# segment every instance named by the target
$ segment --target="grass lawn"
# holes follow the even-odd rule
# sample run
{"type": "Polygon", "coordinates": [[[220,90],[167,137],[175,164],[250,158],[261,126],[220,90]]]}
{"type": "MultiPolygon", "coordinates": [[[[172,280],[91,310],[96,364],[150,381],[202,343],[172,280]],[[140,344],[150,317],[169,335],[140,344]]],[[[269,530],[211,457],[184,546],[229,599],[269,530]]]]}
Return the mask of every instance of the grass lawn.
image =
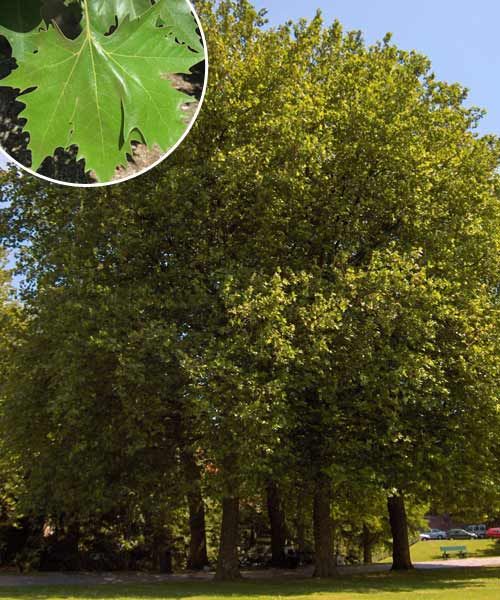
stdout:
{"type": "Polygon", "coordinates": [[[335,580],[316,581],[312,580],[281,581],[244,581],[234,584],[221,584],[209,582],[132,585],[105,585],[89,587],[72,587],[54,586],[50,587],[0,588],[0,600],[24,599],[29,600],[164,600],[178,598],[193,600],[268,600],[275,599],[298,600],[368,600],[398,600],[498,600],[500,596],[500,569],[494,568],[484,569],[442,570],[421,571],[409,574],[381,573],[340,577],[335,580]]]}
{"type": "MultiPolygon", "coordinates": [[[[411,547],[411,553],[412,561],[417,562],[425,562],[443,559],[440,550],[440,546],[450,546],[465,545],[467,549],[467,557],[491,557],[500,556],[500,540],[495,540],[477,539],[475,540],[434,540],[422,542],[418,542],[411,547]]],[[[382,562],[392,562],[389,557],[382,562]]],[[[459,558],[453,555],[452,558],[459,558]]]]}

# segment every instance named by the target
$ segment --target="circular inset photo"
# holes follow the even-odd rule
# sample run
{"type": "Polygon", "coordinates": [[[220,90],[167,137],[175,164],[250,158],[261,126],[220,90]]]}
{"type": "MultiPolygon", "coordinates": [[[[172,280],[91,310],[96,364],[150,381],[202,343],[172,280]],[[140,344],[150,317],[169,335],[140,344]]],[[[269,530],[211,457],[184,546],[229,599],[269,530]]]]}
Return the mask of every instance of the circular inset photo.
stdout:
{"type": "Polygon", "coordinates": [[[37,175],[63,184],[83,186],[109,185],[134,177],[153,167],[175,150],[188,133],[199,112],[206,87],[207,60],[202,26],[189,0],[13,0],[0,3],[0,145],[4,152],[20,166],[37,175]]]}

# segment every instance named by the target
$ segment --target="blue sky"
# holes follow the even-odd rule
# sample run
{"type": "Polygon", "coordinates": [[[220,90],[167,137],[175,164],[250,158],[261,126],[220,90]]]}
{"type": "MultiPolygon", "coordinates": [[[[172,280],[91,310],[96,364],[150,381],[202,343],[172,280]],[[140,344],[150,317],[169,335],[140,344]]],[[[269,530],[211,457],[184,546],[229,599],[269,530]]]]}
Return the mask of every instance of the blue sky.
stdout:
{"type": "Polygon", "coordinates": [[[288,20],[314,16],[317,8],[322,10],[325,20],[329,23],[338,18],[346,29],[360,29],[369,43],[382,38],[386,32],[392,32],[394,42],[404,49],[415,49],[425,54],[432,60],[434,70],[440,79],[450,82],[459,82],[470,89],[470,103],[485,108],[488,112],[480,128],[483,133],[494,133],[500,136],[500,4],[498,0],[365,0],[252,0],[255,7],[268,9],[268,18],[272,24],[278,24],[288,20]]]}

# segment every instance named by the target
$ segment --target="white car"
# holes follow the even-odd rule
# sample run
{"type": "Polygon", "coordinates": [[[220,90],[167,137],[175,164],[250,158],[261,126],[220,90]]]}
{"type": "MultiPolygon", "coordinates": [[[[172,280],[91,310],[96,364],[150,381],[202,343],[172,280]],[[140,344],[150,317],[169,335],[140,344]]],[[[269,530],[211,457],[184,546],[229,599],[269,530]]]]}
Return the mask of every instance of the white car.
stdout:
{"type": "Polygon", "coordinates": [[[430,531],[423,533],[420,534],[420,540],[423,541],[432,540],[439,539],[437,540],[447,539],[448,536],[446,532],[442,530],[436,529],[431,529],[430,531]]]}
{"type": "Polygon", "coordinates": [[[464,527],[465,530],[468,531],[472,532],[476,534],[478,538],[485,538],[486,536],[486,532],[487,528],[485,524],[481,524],[479,525],[469,525],[464,527]]]}

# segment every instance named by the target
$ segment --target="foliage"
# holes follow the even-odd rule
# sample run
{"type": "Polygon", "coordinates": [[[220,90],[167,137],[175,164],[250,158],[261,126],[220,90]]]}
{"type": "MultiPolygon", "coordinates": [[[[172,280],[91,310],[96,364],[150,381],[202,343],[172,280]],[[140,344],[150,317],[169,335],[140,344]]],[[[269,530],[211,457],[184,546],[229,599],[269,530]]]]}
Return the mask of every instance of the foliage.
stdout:
{"type": "MultiPolygon", "coordinates": [[[[77,160],[85,157],[87,169],[94,171],[100,181],[111,181],[116,165],[125,164],[132,139],[139,139],[152,148],[155,144],[165,151],[178,141],[186,127],[181,104],[191,101],[190,97],[174,88],[167,75],[189,72],[190,68],[203,59],[203,50],[196,33],[196,24],[185,0],[161,0],[152,6],[150,2],[101,2],[97,0],[84,0],[82,7],[82,31],[76,39],[68,39],[54,21],[45,28],[37,24],[32,31],[22,34],[5,28],[1,30],[13,46],[13,54],[20,66],[4,80],[3,84],[21,90],[26,108],[21,112],[31,137],[29,147],[32,154],[32,165],[34,170],[59,147],[66,148],[74,143],[79,149],[77,160]],[[111,35],[107,34],[116,17],[119,23],[111,35]],[[30,50],[21,51],[21,43],[30,50]]],[[[30,5],[31,11],[40,12],[30,5]]]]}
{"type": "Polygon", "coordinates": [[[13,362],[16,368],[2,422],[29,482],[24,501],[46,511],[100,511],[115,502],[132,503],[161,517],[164,501],[175,513],[184,489],[179,458],[182,448],[192,449],[202,470],[203,489],[213,505],[229,494],[258,503],[265,483],[272,477],[290,494],[291,520],[310,520],[315,482],[326,477],[333,496],[332,514],[345,522],[351,513],[383,532],[383,500],[400,489],[412,503],[417,520],[423,503],[496,509],[498,501],[498,370],[499,140],[474,132],[481,113],[466,106],[464,88],[436,81],[426,57],[396,48],[388,38],[368,48],[357,33],[344,33],[338,22],[326,28],[320,19],[264,29],[263,17],[246,2],[197,3],[206,29],[213,67],[206,103],[187,143],[153,174],[109,190],[64,190],[12,173],[3,180],[12,205],[2,214],[5,243],[24,250],[20,266],[29,281],[22,294],[30,324],[13,362]],[[55,463],[59,473],[46,478],[55,463]]]}
{"type": "MultiPolygon", "coordinates": [[[[5,386],[10,374],[11,363],[10,359],[13,346],[15,345],[16,333],[21,327],[21,318],[19,307],[14,300],[10,280],[11,274],[6,267],[5,253],[0,248],[0,407],[4,404],[6,391],[5,386]]],[[[20,473],[14,460],[12,461],[12,449],[7,446],[0,439],[0,464],[1,468],[0,483],[0,525],[6,525],[16,512],[16,491],[20,483],[20,473]]]]}

